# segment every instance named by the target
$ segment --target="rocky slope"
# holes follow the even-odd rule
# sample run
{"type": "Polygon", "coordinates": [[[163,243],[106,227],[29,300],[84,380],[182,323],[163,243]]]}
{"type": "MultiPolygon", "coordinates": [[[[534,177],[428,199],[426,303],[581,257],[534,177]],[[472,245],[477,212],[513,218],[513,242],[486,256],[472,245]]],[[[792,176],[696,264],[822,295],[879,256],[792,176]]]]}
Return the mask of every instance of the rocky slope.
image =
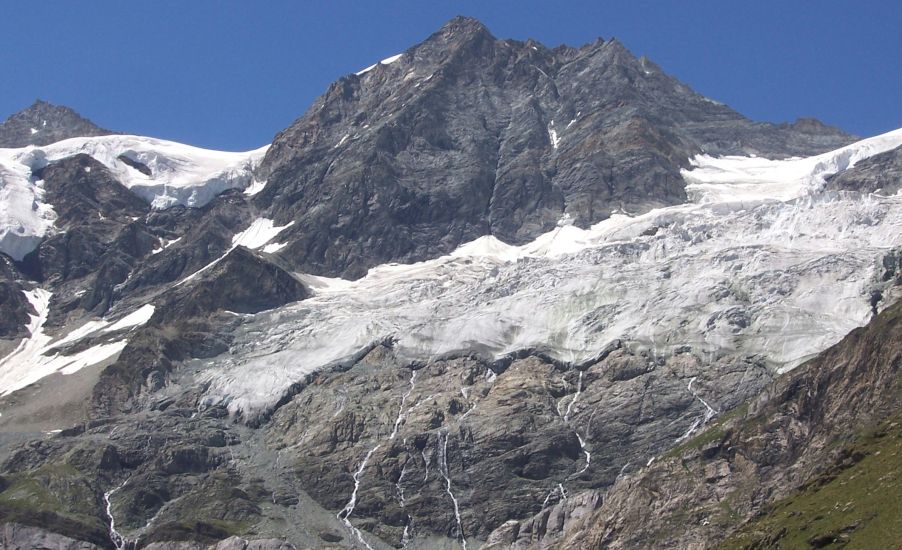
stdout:
{"type": "MultiPolygon", "coordinates": [[[[810,119],[781,125],[755,123],[691,90],[613,40],[572,48],[496,39],[477,21],[457,17],[417,47],[338,81],[268,147],[243,153],[216,152],[138,136],[79,137],[81,126],[61,114],[57,124],[70,139],[40,147],[0,150],[0,230],[0,519],[3,544],[89,548],[476,547],[608,544],[606,502],[617,497],[638,509],[646,501],[624,494],[624,484],[662,468],[678,484],[673,457],[702,460],[696,436],[709,423],[746,422],[741,403],[753,401],[765,412],[780,388],[815,368],[780,375],[828,348],[897,301],[902,243],[902,199],[892,195],[900,131],[860,141],[810,119]]],[[[673,541],[715,540],[719,535],[674,521],[630,523],[642,515],[629,515],[611,540],[654,546],[655,524],[673,541]]],[[[731,531],[769,500],[785,496],[817,470],[802,464],[790,480],[743,472],[773,490],[748,498],[720,533],[731,531]]],[[[753,436],[777,437],[781,466],[822,451],[772,432],[753,436]]],[[[701,511],[711,507],[710,496],[681,485],[668,507],[696,497],[701,511]]],[[[855,432],[865,423],[851,420],[824,426],[825,433],[855,432]]],[[[842,401],[845,388],[831,378],[818,390],[842,401]]],[[[721,479],[722,462],[692,466],[721,479]]],[[[846,340],[838,349],[857,359],[846,340]]]]}
{"type": "Polygon", "coordinates": [[[92,122],[82,117],[68,107],[55,105],[41,100],[37,100],[29,107],[12,115],[0,125],[0,148],[16,148],[31,145],[48,145],[68,138],[107,135],[114,133],[97,126],[92,122]]]}
{"type": "Polygon", "coordinates": [[[869,541],[869,547],[894,547],[899,524],[898,505],[874,506],[868,497],[873,493],[893,492],[902,473],[898,452],[898,423],[902,392],[902,303],[897,303],[823,354],[767,386],[758,397],[728,413],[705,432],[658,457],[652,465],[618,481],[603,495],[544,515],[523,526],[508,526],[496,535],[499,547],[626,548],[683,547],[712,547],[729,535],[724,547],[761,548],[782,547],[797,538],[814,547],[869,541]],[[869,486],[846,475],[846,488],[838,490],[844,502],[831,503],[825,512],[839,517],[826,521],[807,510],[796,510],[795,515],[809,514],[796,524],[801,531],[766,527],[787,503],[773,504],[785,498],[814,493],[852,469],[864,477],[876,466],[882,477],[869,486]],[[872,464],[882,449],[891,454],[884,464],[872,464]],[[881,526],[887,530],[874,532],[869,526],[881,526]],[[734,534],[746,521],[752,524],[734,534]]]}

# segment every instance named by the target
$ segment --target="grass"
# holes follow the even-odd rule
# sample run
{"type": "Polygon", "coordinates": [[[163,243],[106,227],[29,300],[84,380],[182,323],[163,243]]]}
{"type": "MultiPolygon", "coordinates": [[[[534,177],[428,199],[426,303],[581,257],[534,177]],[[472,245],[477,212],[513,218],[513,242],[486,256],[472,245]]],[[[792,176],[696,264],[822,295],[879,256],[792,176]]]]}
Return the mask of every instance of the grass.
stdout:
{"type": "Polygon", "coordinates": [[[796,549],[824,548],[829,549],[885,549],[902,548],[902,444],[902,414],[898,414],[877,428],[844,447],[845,462],[819,477],[794,494],[769,506],[760,517],[752,520],[719,546],[723,549],[777,548],[796,549]]]}
{"type": "Polygon", "coordinates": [[[27,477],[24,477],[14,480],[9,487],[0,494],[0,503],[10,507],[24,509],[34,509],[55,512],[60,512],[62,508],[61,504],[43,485],[33,478],[27,477]]]}

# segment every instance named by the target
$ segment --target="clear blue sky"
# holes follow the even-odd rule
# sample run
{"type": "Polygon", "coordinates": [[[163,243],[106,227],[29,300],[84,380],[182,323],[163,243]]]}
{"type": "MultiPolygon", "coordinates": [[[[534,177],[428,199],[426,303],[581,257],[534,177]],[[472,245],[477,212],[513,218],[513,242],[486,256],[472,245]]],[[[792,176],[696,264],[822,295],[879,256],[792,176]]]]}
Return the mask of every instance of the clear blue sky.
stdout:
{"type": "Polygon", "coordinates": [[[865,137],[902,126],[902,2],[896,0],[818,1],[761,0],[727,1],[490,1],[261,1],[257,2],[165,0],[134,2],[104,0],[76,1],[6,2],[0,22],[0,119],[29,105],[36,97],[69,106],[109,129],[177,140],[201,146],[235,150],[263,145],[301,114],[333,80],[420,42],[457,13],[481,19],[498,38],[536,39],[552,47],[559,44],[581,45],[597,37],[616,37],[636,55],[647,55],[665,70],[701,92],[757,120],[784,121],[810,115],[865,137]]]}

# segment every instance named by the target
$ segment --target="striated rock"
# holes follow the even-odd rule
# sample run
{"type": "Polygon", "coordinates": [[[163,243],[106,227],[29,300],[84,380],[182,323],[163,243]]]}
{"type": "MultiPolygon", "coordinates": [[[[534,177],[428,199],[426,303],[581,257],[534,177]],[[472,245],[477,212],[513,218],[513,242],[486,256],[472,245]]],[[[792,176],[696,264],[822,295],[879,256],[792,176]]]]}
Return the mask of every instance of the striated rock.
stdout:
{"type": "MultiPolygon", "coordinates": [[[[377,348],[346,372],[320,376],[274,414],[266,427],[268,442],[291,458],[294,472],[310,495],[329,509],[341,510],[355,491],[354,474],[365,457],[367,464],[359,475],[352,521],[388,542],[399,542],[404,528],[415,537],[438,532],[454,538],[501,541],[513,538],[537,541],[593,508],[596,497],[562,498],[611,484],[624,472],[639,466],[680,437],[700,413],[694,410],[702,405],[686,390],[679,373],[694,368],[690,357],[680,356],[627,381],[610,378],[619,365],[638,359],[626,349],[617,350],[583,371],[565,370],[534,356],[516,360],[504,368],[467,358],[435,361],[413,371],[398,367],[389,348],[377,348]],[[528,518],[537,513],[536,519],[511,527],[510,518],[528,518]],[[458,524],[452,504],[456,501],[460,516],[458,524]]],[[[705,396],[751,396],[768,378],[754,378],[750,368],[742,386],[723,386],[739,380],[730,374],[738,365],[713,365],[705,396]]]]}

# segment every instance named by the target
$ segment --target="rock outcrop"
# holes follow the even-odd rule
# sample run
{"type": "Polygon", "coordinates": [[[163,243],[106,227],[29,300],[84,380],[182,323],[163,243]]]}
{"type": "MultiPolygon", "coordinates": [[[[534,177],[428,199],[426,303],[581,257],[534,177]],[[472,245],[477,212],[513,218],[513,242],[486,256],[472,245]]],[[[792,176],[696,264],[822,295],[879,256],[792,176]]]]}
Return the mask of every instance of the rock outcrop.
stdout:
{"type": "Polygon", "coordinates": [[[843,172],[829,179],[826,188],[831,189],[851,191],[866,193],[880,193],[886,195],[896,194],[902,186],[902,147],[873,156],[863,161],[851,169],[843,172]]]}

